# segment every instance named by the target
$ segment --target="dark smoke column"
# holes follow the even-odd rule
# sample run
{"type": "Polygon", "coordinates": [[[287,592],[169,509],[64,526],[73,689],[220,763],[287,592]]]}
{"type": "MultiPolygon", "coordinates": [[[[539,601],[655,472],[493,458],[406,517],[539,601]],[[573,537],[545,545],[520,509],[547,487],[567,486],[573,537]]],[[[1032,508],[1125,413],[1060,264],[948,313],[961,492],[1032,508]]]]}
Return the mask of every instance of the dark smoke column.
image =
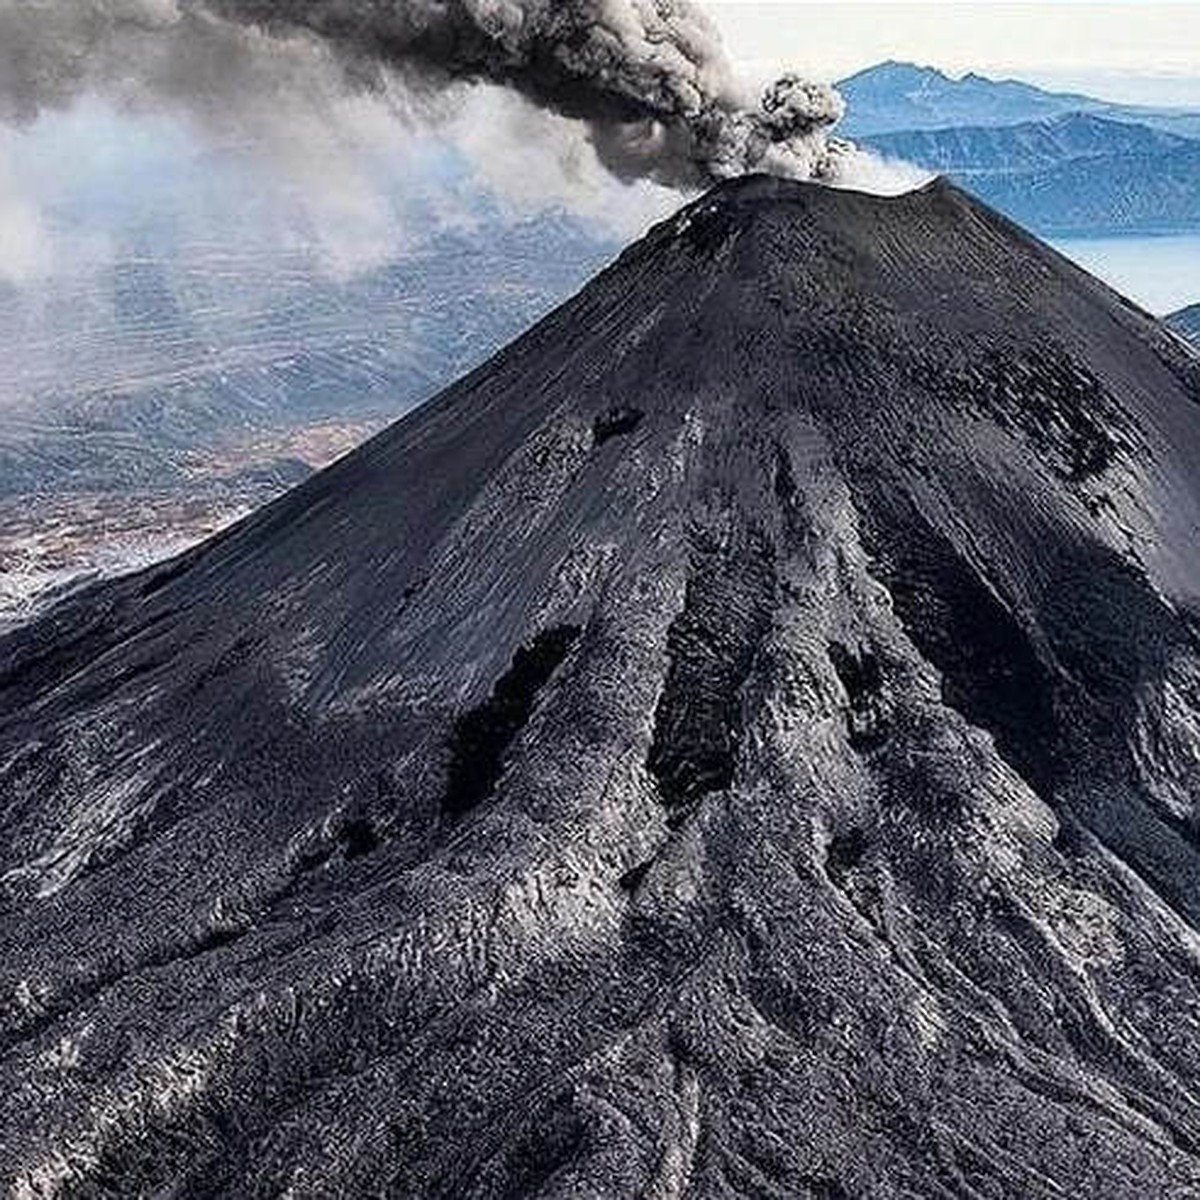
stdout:
{"type": "MultiPolygon", "coordinates": [[[[486,81],[513,89],[536,105],[582,122],[604,164],[621,178],[649,178],[670,186],[697,187],[759,170],[798,179],[829,174],[842,147],[827,138],[828,129],[843,115],[843,101],[831,87],[787,77],[771,87],[761,101],[740,89],[714,24],[688,0],[71,0],[0,13],[0,28],[16,63],[39,65],[29,79],[64,78],[90,62],[111,62],[118,79],[127,79],[147,59],[146,44],[160,38],[186,45],[212,36],[217,25],[249,47],[246,69],[285,39],[313,38],[337,57],[352,85],[369,86],[394,73],[416,89],[437,90],[456,81],[486,81]]],[[[37,97],[7,101],[9,110],[37,111],[37,97]]],[[[80,88],[106,83],[80,79],[80,88]]]]}

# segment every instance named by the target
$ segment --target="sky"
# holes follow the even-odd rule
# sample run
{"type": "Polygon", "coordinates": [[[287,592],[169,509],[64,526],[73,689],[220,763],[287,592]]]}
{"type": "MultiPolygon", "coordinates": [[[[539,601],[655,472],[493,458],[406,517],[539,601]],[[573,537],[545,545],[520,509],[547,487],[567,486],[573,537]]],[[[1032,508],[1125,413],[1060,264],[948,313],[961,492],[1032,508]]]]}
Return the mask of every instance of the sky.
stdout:
{"type": "Polygon", "coordinates": [[[1094,3],[1084,0],[1014,3],[1003,0],[781,0],[719,0],[708,6],[723,32],[733,57],[752,75],[766,77],[791,67],[832,80],[888,58],[936,66],[956,75],[971,70],[994,76],[1014,75],[1042,85],[1067,90],[1081,90],[1115,100],[1160,104],[1200,105],[1200,2],[1193,0],[1094,3]]]}

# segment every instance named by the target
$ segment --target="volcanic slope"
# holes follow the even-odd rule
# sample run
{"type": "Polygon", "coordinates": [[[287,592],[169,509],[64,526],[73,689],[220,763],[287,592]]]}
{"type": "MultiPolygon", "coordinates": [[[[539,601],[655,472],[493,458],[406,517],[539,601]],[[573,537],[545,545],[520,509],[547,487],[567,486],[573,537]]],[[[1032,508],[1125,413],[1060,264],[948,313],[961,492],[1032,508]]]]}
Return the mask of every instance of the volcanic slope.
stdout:
{"type": "Polygon", "coordinates": [[[724,186],[660,227],[494,361],[258,515],[169,565],[96,588],[0,643],[0,1172],[14,1195],[861,1197],[1178,1197],[1200,1194],[1200,360],[1152,319],[946,183],[889,200],[754,177],[724,186]]]}

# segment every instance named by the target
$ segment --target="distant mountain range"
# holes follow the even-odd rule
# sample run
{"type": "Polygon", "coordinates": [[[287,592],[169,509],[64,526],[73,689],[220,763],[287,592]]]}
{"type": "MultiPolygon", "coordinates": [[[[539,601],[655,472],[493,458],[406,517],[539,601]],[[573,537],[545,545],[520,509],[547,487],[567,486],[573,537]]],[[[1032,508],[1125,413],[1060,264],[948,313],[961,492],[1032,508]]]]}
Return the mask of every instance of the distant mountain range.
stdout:
{"type": "Polygon", "coordinates": [[[1019,222],[1044,234],[1073,235],[1182,232],[1200,228],[1200,141],[1145,127],[1080,113],[1003,127],[976,126],[938,130],[903,131],[866,138],[861,142],[886,157],[902,159],[948,176],[1019,222]]]}
{"type": "Polygon", "coordinates": [[[937,70],[887,62],[841,83],[850,106],[846,130],[885,158],[901,159],[950,177],[1021,223],[1043,234],[1063,236],[1167,233],[1200,230],[1200,114],[1116,105],[1081,95],[1051,93],[1016,81],[993,81],[974,74],[955,81],[937,70]]]}
{"type": "Polygon", "coordinates": [[[1167,318],[1167,323],[1188,338],[1200,345],[1200,304],[1196,304],[1180,311],[1167,318]]]}
{"type": "Polygon", "coordinates": [[[861,141],[885,155],[917,162],[932,170],[966,179],[1050,170],[1071,162],[1121,157],[1165,156],[1194,150],[1200,142],[1145,126],[1126,123],[1090,113],[1075,112],[1039,121],[1027,121],[1008,126],[972,125],[934,130],[915,129],[868,136],[861,141]]]}
{"type": "Polygon", "coordinates": [[[956,79],[933,67],[890,61],[866,69],[837,84],[849,106],[844,128],[849,135],[860,138],[891,132],[971,126],[993,127],[1048,120],[1071,113],[1091,113],[1127,123],[1135,123],[1189,137],[1200,137],[1200,112],[1181,109],[1123,105],[1080,94],[1051,92],[1017,80],[993,80],[973,72],[956,79]]]}

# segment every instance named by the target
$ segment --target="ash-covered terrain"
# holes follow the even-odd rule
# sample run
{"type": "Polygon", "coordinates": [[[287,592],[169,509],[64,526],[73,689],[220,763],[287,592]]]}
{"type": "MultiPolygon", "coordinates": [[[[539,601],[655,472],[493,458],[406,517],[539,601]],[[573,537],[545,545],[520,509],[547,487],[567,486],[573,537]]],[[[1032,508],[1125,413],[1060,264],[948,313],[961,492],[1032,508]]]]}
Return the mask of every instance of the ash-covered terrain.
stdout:
{"type": "Polygon", "coordinates": [[[0,643],[0,882],[0,1176],[14,1196],[133,1195],[1184,1197],[1200,1192],[1200,644],[1197,640],[1200,360],[1154,320],[947,183],[886,200],[757,177],[723,186],[650,234],[566,305],[482,368],[271,506],[173,562],[90,590],[0,643]]]}

